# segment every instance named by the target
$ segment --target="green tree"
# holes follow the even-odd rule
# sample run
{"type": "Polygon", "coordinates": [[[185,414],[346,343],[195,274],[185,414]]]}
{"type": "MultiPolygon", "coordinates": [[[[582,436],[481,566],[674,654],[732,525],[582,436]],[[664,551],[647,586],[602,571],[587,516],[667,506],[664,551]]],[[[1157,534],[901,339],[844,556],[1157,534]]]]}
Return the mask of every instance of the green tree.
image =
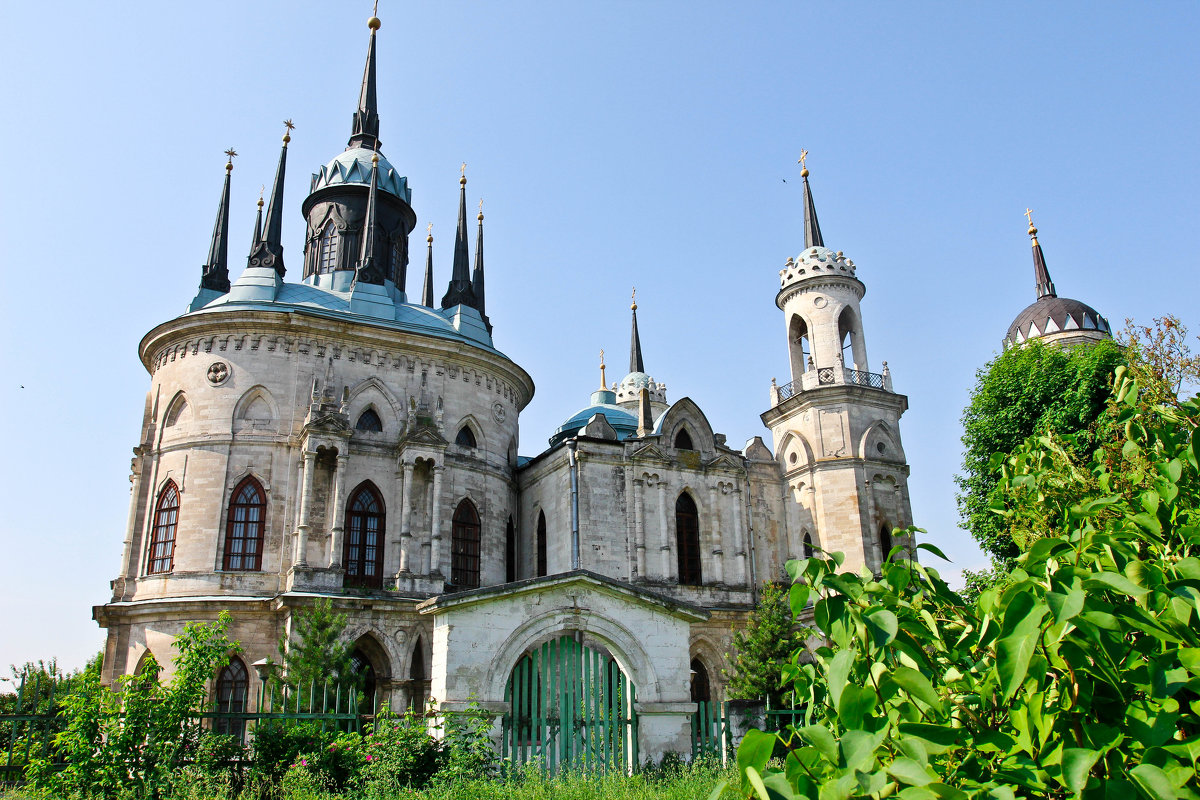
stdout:
{"type": "Polygon", "coordinates": [[[788,687],[805,709],[805,720],[778,737],[752,730],[738,748],[742,795],[763,798],[901,798],[905,800],[1031,798],[1200,798],[1200,400],[1153,406],[1121,367],[1110,417],[1125,435],[1120,446],[1101,447],[1086,461],[1051,433],[1030,438],[994,463],[1006,515],[1050,522],[1017,559],[1010,580],[967,603],[930,568],[911,560],[889,564],[878,578],[839,572],[841,556],[789,563],[791,607],[797,613],[815,595],[814,619],[829,643],[803,664],[798,650],[784,673],[788,687]],[[790,751],[781,768],[767,766],[780,738],[790,751]]]}
{"type": "Polygon", "coordinates": [[[294,618],[294,636],[290,639],[286,634],[278,641],[279,656],[286,669],[286,674],[277,678],[288,687],[307,689],[311,684],[319,687],[328,683],[331,689],[358,688],[360,680],[353,663],[353,645],[343,639],[347,621],[346,615],[334,611],[331,600],[323,597],[310,608],[299,611],[294,618]]]}
{"type": "Polygon", "coordinates": [[[732,674],[726,672],[728,697],[732,699],[769,700],[773,706],[780,708],[784,692],[781,683],[782,670],[796,650],[803,647],[808,631],[796,626],[789,604],[785,586],[776,582],[763,584],[756,609],[750,614],[746,627],[733,635],[734,654],[732,674]]]}
{"type": "Polygon", "coordinates": [[[978,371],[971,401],[962,414],[964,455],[961,471],[955,480],[960,490],[957,499],[962,524],[1004,572],[1022,549],[1014,539],[1009,519],[992,511],[998,500],[996,493],[998,475],[989,467],[994,453],[1008,453],[1033,434],[1075,435],[1068,443],[1075,454],[1089,454],[1107,433],[1101,418],[1110,392],[1113,371],[1126,360],[1119,345],[1107,340],[1091,346],[1061,349],[1033,340],[1020,347],[1011,347],[978,371]]]}

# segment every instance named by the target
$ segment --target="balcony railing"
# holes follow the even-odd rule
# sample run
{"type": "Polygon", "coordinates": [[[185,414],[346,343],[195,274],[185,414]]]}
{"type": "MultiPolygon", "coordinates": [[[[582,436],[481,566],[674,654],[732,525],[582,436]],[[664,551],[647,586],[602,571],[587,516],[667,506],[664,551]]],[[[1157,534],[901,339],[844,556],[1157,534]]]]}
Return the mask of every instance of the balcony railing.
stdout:
{"type": "Polygon", "coordinates": [[[854,385],[892,392],[891,374],[885,361],[882,374],[845,368],[840,366],[810,369],[797,380],[778,387],[772,380],[771,393],[772,408],[802,392],[820,386],[843,385],[854,385]]]}

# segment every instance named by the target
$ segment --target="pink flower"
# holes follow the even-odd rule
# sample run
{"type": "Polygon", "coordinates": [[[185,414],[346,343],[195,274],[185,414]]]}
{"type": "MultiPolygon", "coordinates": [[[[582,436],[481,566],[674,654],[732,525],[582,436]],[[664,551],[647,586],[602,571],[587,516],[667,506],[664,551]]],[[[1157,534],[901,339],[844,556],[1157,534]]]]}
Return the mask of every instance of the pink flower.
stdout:
{"type": "Polygon", "coordinates": [[[307,766],[307,762],[305,759],[301,759],[301,765],[303,766],[307,766]]]}
{"type": "Polygon", "coordinates": [[[367,755],[366,760],[368,761],[370,761],[374,758],[370,755],[367,755]]]}

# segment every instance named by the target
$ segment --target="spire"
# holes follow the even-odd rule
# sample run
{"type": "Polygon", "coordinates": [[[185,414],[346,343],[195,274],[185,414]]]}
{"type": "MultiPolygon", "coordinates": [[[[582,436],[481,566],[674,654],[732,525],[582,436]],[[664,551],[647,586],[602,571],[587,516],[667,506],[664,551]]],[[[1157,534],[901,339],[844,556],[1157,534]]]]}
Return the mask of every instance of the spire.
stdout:
{"type": "Polygon", "coordinates": [[[375,15],[368,20],[368,26],[371,30],[358,107],[354,113],[352,135],[348,142],[348,148],[362,147],[378,151],[380,145],[379,138],[379,119],[377,105],[376,80],[376,31],[381,27],[381,22],[375,15]]]}
{"type": "Polygon", "coordinates": [[[261,238],[262,232],[262,222],[264,201],[263,198],[263,189],[260,189],[260,197],[257,202],[257,210],[256,219],[252,239],[252,250],[261,238]]]}
{"type": "Polygon", "coordinates": [[[422,305],[432,308],[434,304],[433,273],[433,248],[432,223],[429,223],[427,230],[427,237],[428,251],[426,268],[422,293],[422,305]]]}
{"type": "Polygon", "coordinates": [[[271,199],[268,205],[262,234],[253,247],[249,258],[248,267],[271,267],[282,277],[286,273],[283,260],[282,231],[282,219],[287,146],[291,139],[290,132],[295,127],[290,119],[283,122],[286,128],[271,199]]]}
{"type": "Polygon", "coordinates": [[[477,299],[471,284],[468,247],[467,242],[467,228],[465,204],[465,189],[466,183],[464,162],[460,179],[460,203],[454,253],[452,278],[441,303],[442,308],[450,308],[457,305],[477,306],[477,299]]]}
{"type": "Polygon", "coordinates": [[[232,159],[238,154],[231,148],[224,152],[228,157],[223,189],[212,236],[208,257],[202,271],[201,289],[208,289],[224,293],[229,291],[230,285],[228,267],[228,238],[231,173],[233,168],[232,159]]]}
{"type": "Polygon", "coordinates": [[[1027,208],[1025,214],[1029,224],[1027,233],[1031,236],[1035,274],[1037,300],[1046,297],[1057,297],[1056,291],[1047,269],[1042,249],[1037,237],[1037,228],[1033,225],[1031,217],[1032,210],[1027,208]]]}
{"type": "Polygon", "coordinates": [[[378,170],[379,157],[377,153],[372,156],[372,168],[368,199],[363,230],[363,240],[360,260],[355,277],[355,282],[382,285],[384,281],[383,272],[376,266],[375,247],[375,241],[378,235],[376,219],[378,170]]]}
{"type": "Polygon", "coordinates": [[[802,150],[799,162],[802,167],[801,175],[803,182],[805,249],[824,246],[823,240],[808,179],[809,172],[806,165],[807,150],[802,150]]]}
{"type": "Polygon", "coordinates": [[[645,372],[644,367],[636,314],[637,307],[636,300],[636,288],[634,288],[632,295],[633,302],[631,303],[632,321],[631,343],[629,372],[645,372]]]}
{"type": "Polygon", "coordinates": [[[600,390],[607,390],[606,379],[605,351],[601,348],[600,353],[600,390]]]}
{"type": "Polygon", "coordinates": [[[485,316],[485,301],[483,243],[483,222],[484,216],[482,210],[483,200],[479,199],[478,226],[476,252],[472,281],[472,287],[477,303],[477,308],[481,316],[485,316]]]}

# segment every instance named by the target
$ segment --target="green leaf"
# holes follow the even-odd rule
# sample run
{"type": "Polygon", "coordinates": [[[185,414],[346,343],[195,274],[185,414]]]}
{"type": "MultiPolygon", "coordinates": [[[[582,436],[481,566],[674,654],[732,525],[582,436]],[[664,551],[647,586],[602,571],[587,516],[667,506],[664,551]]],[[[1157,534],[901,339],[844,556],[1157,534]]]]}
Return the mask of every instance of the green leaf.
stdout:
{"type": "Polygon", "coordinates": [[[747,779],[751,770],[755,770],[756,774],[764,769],[771,757],[777,740],[776,735],[750,728],[746,733],[737,749],[737,765],[747,779]]]}
{"type": "Polygon", "coordinates": [[[942,699],[937,693],[928,679],[921,673],[916,670],[906,667],[898,667],[891,674],[891,679],[908,693],[912,697],[922,702],[936,710],[944,713],[944,705],[942,699]]]}
{"type": "Polygon", "coordinates": [[[1054,592],[1046,593],[1045,599],[1057,624],[1073,618],[1081,612],[1084,606],[1086,594],[1081,588],[1073,588],[1065,594],[1054,592]]]}
{"type": "Polygon", "coordinates": [[[927,750],[933,753],[941,753],[957,745],[963,729],[949,726],[923,723],[902,723],[898,726],[901,734],[918,739],[924,743],[927,750]]]}
{"type": "Polygon", "coordinates": [[[1091,578],[1083,583],[1086,588],[1097,588],[1106,587],[1136,599],[1144,596],[1150,591],[1134,583],[1124,576],[1116,573],[1108,572],[1098,572],[1091,578]]]}
{"type": "Polygon", "coordinates": [[[827,682],[831,698],[835,707],[839,705],[842,691],[849,682],[849,676],[856,653],[852,650],[843,650],[837,653],[829,667],[827,682]]]}
{"type": "Polygon", "coordinates": [[[839,720],[847,729],[858,729],[863,727],[864,719],[874,708],[877,701],[877,696],[873,688],[869,686],[861,687],[853,684],[849,684],[843,688],[837,708],[839,720]]]}
{"type": "Polygon", "coordinates": [[[1067,789],[1074,793],[1082,792],[1087,784],[1089,773],[1101,754],[1094,750],[1079,748],[1066,748],[1062,754],[1062,782],[1067,789]]]}
{"type": "Polygon", "coordinates": [[[1032,656],[1037,646],[1038,638],[1035,632],[1019,632],[1000,640],[996,644],[996,668],[1000,681],[1003,699],[1007,701],[1012,697],[1024,682],[1032,656]]]}
{"type": "Polygon", "coordinates": [[[951,561],[941,550],[934,545],[929,543],[920,543],[916,545],[916,550],[925,550],[937,556],[943,560],[949,562],[951,561]]]}
{"type": "Polygon", "coordinates": [[[904,783],[915,786],[924,786],[936,780],[937,776],[914,760],[906,758],[897,758],[887,769],[888,773],[904,783]]]}
{"type": "Polygon", "coordinates": [[[802,611],[806,610],[811,593],[811,589],[807,584],[795,583],[789,588],[789,602],[792,613],[794,617],[799,617],[802,611]]]}
{"type": "Polygon", "coordinates": [[[747,780],[753,788],[756,795],[762,800],[772,800],[760,776],[759,771],[752,767],[746,767],[744,771],[747,780]]]}
{"type": "Polygon", "coordinates": [[[1163,770],[1150,764],[1142,763],[1132,769],[1129,773],[1138,787],[1154,800],[1175,800],[1176,794],[1171,782],[1163,770]]]}
{"type": "Polygon", "coordinates": [[[718,800],[728,786],[728,779],[721,779],[716,785],[706,800],[718,800]]]}
{"type": "Polygon", "coordinates": [[[895,639],[898,629],[898,620],[894,613],[886,609],[877,608],[864,613],[864,620],[876,646],[884,646],[895,639]]]}
{"type": "Polygon", "coordinates": [[[844,733],[840,740],[841,750],[848,771],[864,770],[875,761],[875,754],[886,732],[886,728],[874,734],[859,730],[851,730],[844,733]]]}
{"type": "Polygon", "coordinates": [[[833,764],[837,764],[839,759],[839,749],[837,740],[831,732],[823,726],[814,724],[799,729],[798,733],[803,741],[814,747],[823,756],[833,764]]]}

